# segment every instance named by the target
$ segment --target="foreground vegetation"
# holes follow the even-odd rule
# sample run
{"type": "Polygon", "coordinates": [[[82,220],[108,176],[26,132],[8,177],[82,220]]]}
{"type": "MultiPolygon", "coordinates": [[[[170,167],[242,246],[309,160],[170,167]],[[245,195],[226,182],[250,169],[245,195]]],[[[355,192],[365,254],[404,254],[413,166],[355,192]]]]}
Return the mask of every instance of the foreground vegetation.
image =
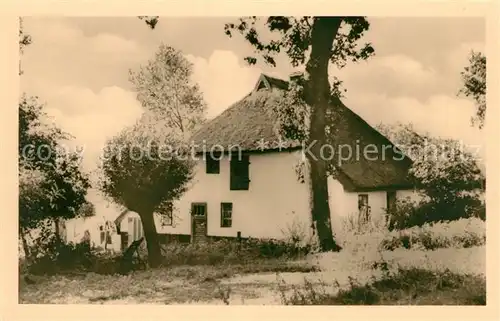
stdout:
{"type": "Polygon", "coordinates": [[[349,286],[345,289],[340,289],[334,294],[328,292],[328,287],[324,285],[318,288],[306,280],[304,288],[294,288],[292,295],[287,295],[282,290],[282,302],[288,305],[486,305],[486,283],[484,279],[478,276],[457,274],[449,271],[439,272],[416,268],[409,269],[399,269],[397,273],[384,275],[381,279],[375,280],[367,284],[362,284],[353,279],[349,279],[349,286]]]}
{"type": "Polygon", "coordinates": [[[163,248],[164,257],[162,266],[154,269],[145,269],[139,264],[135,265],[136,270],[127,275],[120,275],[114,272],[116,258],[108,254],[99,254],[80,249],[72,254],[71,266],[64,265],[64,255],[43,257],[29,266],[20,263],[20,303],[144,303],[167,304],[246,304],[327,305],[359,304],[368,305],[414,304],[479,305],[486,303],[485,256],[485,243],[471,240],[483,240],[484,226],[474,219],[460,221],[396,232],[366,232],[359,234],[349,230],[339,239],[344,249],[340,252],[315,254],[312,246],[304,247],[292,242],[256,240],[239,243],[220,241],[204,245],[180,244],[169,244],[163,248]],[[416,245],[422,243],[418,237],[412,237],[412,246],[408,247],[401,241],[398,246],[386,247],[387,235],[425,235],[433,240],[430,244],[442,244],[434,247],[416,245]],[[86,265],[73,258],[82,254],[91,264],[86,265]],[[459,240],[455,242],[447,242],[442,239],[459,240]],[[462,238],[458,236],[462,227],[462,238]]]}

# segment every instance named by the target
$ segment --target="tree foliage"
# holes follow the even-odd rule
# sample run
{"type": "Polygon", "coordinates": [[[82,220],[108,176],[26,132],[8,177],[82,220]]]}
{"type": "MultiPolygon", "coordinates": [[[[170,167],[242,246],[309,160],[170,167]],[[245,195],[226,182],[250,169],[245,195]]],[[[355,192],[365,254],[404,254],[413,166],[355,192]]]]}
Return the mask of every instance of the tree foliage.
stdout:
{"type": "Polygon", "coordinates": [[[169,128],[177,131],[183,135],[186,136],[193,132],[205,120],[206,114],[206,104],[204,101],[198,85],[192,82],[192,64],[185,58],[181,52],[165,44],[161,44],[155,54],[154,58],[148,61],[147,65],[140,66],[138,70],[129,72],[129,78],[137,94],[137,98],[145,109],[159,115],[169,128]]]}
{"type": "MultiPolygon", "coordinates": [[[[19,125],[18,130],[19,137],[18,150],[19,182],[19,234],[26,246],[24,235],[27,230],[38,227],[49,221],[55,221],[72,218],[78,216],[80,207],[86,202],[85,197],[90,186],[89,179],[86,173],[81,170],[79,155],[65,148],[64,142],[71,137],[55,126],[43,110],[44,106],[38,102],[38,98],[23,94],[20,98],[18,108],[19,125]]],[[[22,19],[20,19],[19,43],[21,55],[24,51],[25,47],[31,43],[31,37],[24,32],[22,25],[22,19]]]]}
{"type": "Polygon", "coordinates": [[[175,135],[171,135],[170,122],[163,122],[152,114],[147,112],[135,125],[125,129],[119,135],[108,141],[106,153],[101,166],[102,173],[101,190],[114,201],[130,210],[137,212],[141,218],[147,243],[149,264],[153,267],[159,265],[161,256],[154,219],[154,212],[160,212],[165,203],[179,198],[187,189],[187,185],[193,176],[194,162],[182,147],[182,141],[175,135]]]}
{"type": "Polygon", "coordinates": [[[78,211],[78,216],[81,217],[85,218],[92,217],[96,215],[96,211],[95,206],[93,203],[87,201],[81,205],[78,211]]]}
{"type": "MultiPolygon", "coordinates": [[[[297,67],[306,63],[308,51],[311,49],[312,39],[312,28],[314,23],[315,17],[295,17],[273,16],[267,17],[263,22],[266,29],[271,32],[279,34],[279,39],[264,40],[259,34],[258,29],[262,19],[261,17],[251,16],[253,17],[241,17],[238,22],[225,24],[225,33],[232,38],[234,32],[240,33],[254,48],[256,55],[260,56],[265,63],[275,67],[277,54],[283,52],[287,55],[292,66],[297,67]]],[[[341,26],[335,37],[333,48],[329,54],[329,58],[337,67],[341,68],[345,67],[348,61],[356,61],[366,59],[374,53],[374,49],[368,42],[360,49],[357,42],[369,28],[369,22],[363,17],[344,17],[341,26]]],[[[243,58],[250,64],[256,64],[260,57],[250,56],[243,58]]]]}
{"type": "Polygon", "coordinates": [[[469,57],[469,65],[465,67],[461,74],[463,83],[463,87],[459,92],[467,97],[471,97],[474,101],[476,105],[476,116],[472,118],[473,125],[477,124],[479,128],[483,128],[485,119],[486,107],[486,56],[481,53],[472,51],[469,57]]]}
{"type": "Polygon", "coordinates": [[[159,16],[139,16],[137,17],[141,20],[144,20],[147,25],[152,29],[155,29],[156,26],[159,21],[159,16]]]}
{"type": "MultiPolygon", "coordinates": [[[[163,137],[155,135],[156,129],[161,128],[158,122],[148,124],[148,119],[144,116],[133,126],[127,128],[107,143],[106,156],[103,160],[102,167],[104,178],[102,182],[102,190],[117,203],[139,213],[144,209],[156,210],[164,201],[170,201],[179,197],[184,192],[192,174],[193,165],[192,161],[177,149],[183,142],[168,134],[163,137]],[[183,155],[187,160],[182,159],[183,155]]],[[[168,133],[168,125],[163,124],[166,133],[168,133]]],[[[156,133],[161,134],[161,130],[156,133]]]]}
{"type": "Polygon", "coordinates": [[[68,219],[78,216],[79,207],[86,202],[85,197],[90,186],[88,176],[81,169],[79,155],[64,148],[62,142],[68,136],[59,129],[44,122],[43,106],[38,103],[36,98],[23,96],[19,104],[19,169],[20,195],[19,202],[20,228],[34,228],[42,221],[48,219],[68,219]]]}
{"type": "MultiPolygon", "coordinates": [[[[28,45],[32,43],[32,39],[30,35],[29,35],[24,32],[23,24],[23,20],[20,16],[19,21],[19,52],[21,56],[24,52],[24,48],[28,45]]],[[[21,59],[19,62],[19,75],[22,75],[23,73],[21,66],[21,59]]]]}

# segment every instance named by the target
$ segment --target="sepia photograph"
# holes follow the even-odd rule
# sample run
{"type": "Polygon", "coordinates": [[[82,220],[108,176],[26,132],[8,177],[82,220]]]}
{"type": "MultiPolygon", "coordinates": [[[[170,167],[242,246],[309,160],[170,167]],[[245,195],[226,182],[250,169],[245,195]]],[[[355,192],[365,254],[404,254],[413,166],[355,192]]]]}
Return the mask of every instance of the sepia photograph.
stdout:
{"type": "Polygon", "coordinates": [[[18,227],[18,304],[295,305],[343,306],[352,305],[486,306],[486,18],[478,16],[407,17],[359,16],[62,16],[19,16],[19,47],[18,162],[19,176],[18,227]]]}

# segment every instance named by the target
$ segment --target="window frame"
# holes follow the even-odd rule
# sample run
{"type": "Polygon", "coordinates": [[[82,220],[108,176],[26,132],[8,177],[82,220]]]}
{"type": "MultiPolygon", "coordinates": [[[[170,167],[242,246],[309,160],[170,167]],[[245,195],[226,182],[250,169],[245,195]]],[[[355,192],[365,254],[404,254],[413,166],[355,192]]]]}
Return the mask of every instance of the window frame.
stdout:
{"type": "Polygon", "coordinates": [[[371,213],[369,203],[369,194],[363,193],[365,194],[358,194],[358,212],[359,220],[370,221],[371,217],[371,213]],[[366,217],[362,217],[362,206],[365,205],[366,207],[366,214],[365,212],[366,217]],[[364,199],[366,199],[366,203],[364,204],[363,204],[360,202],[364,199]]]}
{"type": "Polygon", "coordinates": [[[366,204],[363,205],[369,206],[369,195],[365,193],[366,194],[358,194],[358,209],[361,209],[362,206],[361,201],[363,198],[366,198],[366,204]]]}
{"type": "Polygon", "coordinates": [[[223,228],[230,228],[232,227],[233,215],[233,203],[231,202],[221,202],[220,213],[220,227],[223,228]],[[227,215],[229,212],[229,218],[227,215]],[[227,223],[228,221],[228,224],[224,224],[227,223]]]}

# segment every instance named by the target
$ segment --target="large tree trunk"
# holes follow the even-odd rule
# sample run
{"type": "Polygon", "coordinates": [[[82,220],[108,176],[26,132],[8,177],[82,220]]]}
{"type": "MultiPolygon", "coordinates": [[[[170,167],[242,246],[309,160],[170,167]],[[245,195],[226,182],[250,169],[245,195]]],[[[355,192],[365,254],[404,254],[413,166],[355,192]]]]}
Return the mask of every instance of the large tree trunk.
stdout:
{"type": "Polygon", "coordinates": [[[161,250],[154,221],[153,214],[153,210],[144,210],[139,212],[143,227],[144,231],[144,235],[146,240],[148,253],[148,262],[151,268],[158,267],[161,263],[161,250]]]}
{"type": "Polygon", "coordinates": [[[334,240],[331,226],[327,177],[327,161],[321,157],[321,147],[327,143],[325,130],[326,126],[326,112],[329,107],[330,95],[330,87],[328,77],[328,66],[334,40],[342,21],[341,17],[316,17],[314,21],[311,37],[311,54],[306,66],[305,102],[311,107],[309,123],[309,141],[308,146],[312,146],[306,154],[309,165],[309,181],[311,217],[319,239],[321,251],[339,250],[334,240]]]}

